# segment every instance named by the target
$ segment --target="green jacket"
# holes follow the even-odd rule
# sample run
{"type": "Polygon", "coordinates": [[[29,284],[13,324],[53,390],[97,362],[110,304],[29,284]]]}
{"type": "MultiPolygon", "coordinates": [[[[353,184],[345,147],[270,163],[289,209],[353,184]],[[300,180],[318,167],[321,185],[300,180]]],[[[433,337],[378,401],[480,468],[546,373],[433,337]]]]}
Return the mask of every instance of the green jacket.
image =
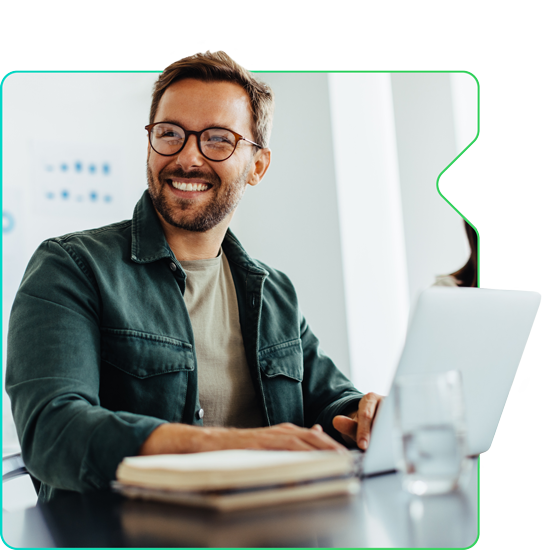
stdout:
{"type": "MultiPolygon", "coordinates": [[[[14,302],[9,325],[6,384],[21,445],[23,458],[30,472],[42,482],[40,498],[48,501],[56,492],[54,488],[81,491],[105,487],[114,479],[117,465],[126,456],[135,455],[148,435],[164,421],[201,425],[193,331],[183,298],[186,276],[167,243],[147,191],[135,207],[133,219],[93,230],[74,233],[45,241],[31,259],[14,302]]],[[[288,422],[307,427],[319,422],[325,431],[341,441],[332,426],[333,417],[356,405],[361,395],[318,347],[318,342],[300,312],[296,292],[286,275],[250,258],[230,230],[222,243],[233,275],[246,356],[266,425],[288,422]]]]}

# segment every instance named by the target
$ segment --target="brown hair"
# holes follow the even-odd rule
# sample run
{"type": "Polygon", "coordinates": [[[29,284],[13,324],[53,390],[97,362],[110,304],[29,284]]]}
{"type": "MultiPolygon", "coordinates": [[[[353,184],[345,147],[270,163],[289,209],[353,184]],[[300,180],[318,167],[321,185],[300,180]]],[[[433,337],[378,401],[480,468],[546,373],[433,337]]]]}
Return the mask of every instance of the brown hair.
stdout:
{"type": "Polygon", "coordinates": [[[451,274],[458,282],[458,286],[465,287],[478,287],[478,236],[476,231],[469,223],[463,220],[470,248],[470,256],[466,264],[457,271],[451,274]]]}
{"type": "Polygon", "coordinates": [[[249,96],[253,119],[253,140],[263,147],[267,147],[271,131],[274,105],[273,93],[268,85],[258,80],[248,71],[238,64],[223,51],[213,52],[208,51],[184,58],[169,65],[160,75],[153,88],[149,124],[153,123],[161,98],[168,87],[172,84],[183,79],[192,78],[206,82],[223,81],[236,83],[242,87],[249,96]]]}

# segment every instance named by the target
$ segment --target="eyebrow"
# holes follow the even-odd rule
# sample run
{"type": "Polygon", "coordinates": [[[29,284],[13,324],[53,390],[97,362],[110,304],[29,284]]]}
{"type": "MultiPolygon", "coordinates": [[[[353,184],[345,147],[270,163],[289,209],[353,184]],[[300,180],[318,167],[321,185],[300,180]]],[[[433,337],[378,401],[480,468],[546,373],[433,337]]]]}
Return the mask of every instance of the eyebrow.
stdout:
{"type": "MultiPolygon", "coordinates": [[[[202,129],[196,131],[201,131],[208,128],[221,128],[229,130],[226,126],[215,123],[210,122],[202,129]]],[[[174,120],[163,120],[158,122],[163,123],[167,123],[175,125],[185,129],[185,128],[181,123],[174,120]]]]}

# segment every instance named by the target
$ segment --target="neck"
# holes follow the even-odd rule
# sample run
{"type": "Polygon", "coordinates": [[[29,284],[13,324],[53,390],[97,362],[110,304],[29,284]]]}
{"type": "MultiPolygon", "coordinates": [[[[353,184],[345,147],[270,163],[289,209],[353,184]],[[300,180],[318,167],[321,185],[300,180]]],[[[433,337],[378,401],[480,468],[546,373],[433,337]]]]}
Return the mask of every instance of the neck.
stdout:
{"type": "Polygon", "coordinates": [[[232,215],[230,215],[219,224],[206,232],[195,232],[175,227],[169,224],[159,214],[159,218],[168,244],[176,257],[179,261],[200,260],[214,258],[218,255],[221,245],[231,221],[232,215]]]}

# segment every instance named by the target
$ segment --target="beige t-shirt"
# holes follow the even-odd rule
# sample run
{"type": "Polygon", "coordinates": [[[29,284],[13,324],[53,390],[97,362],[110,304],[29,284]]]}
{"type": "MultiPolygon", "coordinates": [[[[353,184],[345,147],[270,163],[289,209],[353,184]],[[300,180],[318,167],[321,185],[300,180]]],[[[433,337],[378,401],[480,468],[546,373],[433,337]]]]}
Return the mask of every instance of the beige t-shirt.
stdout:
{"type": "Polygon", "coordinates": [[[243,428],[263,426],[263,421],[246,358],[240,326],[237,297],[228,261],[222,251],[216,258],[203,260],[181,261],[180,263],[187,276],[184,300],[189,313],[194,335],[197,362],[200,406],[204,410],[203,425],[208,426],[218,426],[243,428]]]}

